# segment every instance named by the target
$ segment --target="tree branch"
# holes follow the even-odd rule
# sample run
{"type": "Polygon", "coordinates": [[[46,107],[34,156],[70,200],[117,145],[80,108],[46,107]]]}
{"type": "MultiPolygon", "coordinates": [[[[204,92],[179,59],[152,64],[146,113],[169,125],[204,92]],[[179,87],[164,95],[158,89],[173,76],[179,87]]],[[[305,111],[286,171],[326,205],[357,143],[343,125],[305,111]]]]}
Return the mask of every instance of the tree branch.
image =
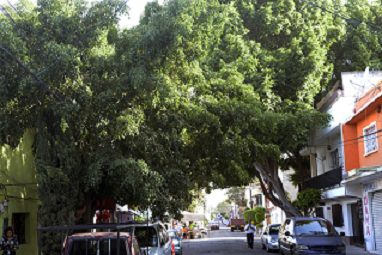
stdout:
{"type": "Polygon", "coordinates": [[[0,49],[2,49],[8,55],[16,62],[18,63],[18,65],[28,72],[33,78],[37,81],[47,90],[52,94],[57,101],[61,102],[61,101],[55,93],[51,91],[49,87],[42,81],[32,72],[24,65],[14,56],[10,53],[1,45],[0,44],[0,49]]]}

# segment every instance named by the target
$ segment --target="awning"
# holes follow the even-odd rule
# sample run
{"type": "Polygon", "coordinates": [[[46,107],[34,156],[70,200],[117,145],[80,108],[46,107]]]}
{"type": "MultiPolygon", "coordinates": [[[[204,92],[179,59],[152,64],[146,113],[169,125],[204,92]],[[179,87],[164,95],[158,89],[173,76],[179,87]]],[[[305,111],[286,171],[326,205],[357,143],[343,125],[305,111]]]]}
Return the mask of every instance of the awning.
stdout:
{"type": "Polygon", "coordinates": [[[182,220],[183,221],[202,221],[207,220],[206,216],[203,214],[199,214],[187,212],[182,212],[183,217],[182,220]]]}

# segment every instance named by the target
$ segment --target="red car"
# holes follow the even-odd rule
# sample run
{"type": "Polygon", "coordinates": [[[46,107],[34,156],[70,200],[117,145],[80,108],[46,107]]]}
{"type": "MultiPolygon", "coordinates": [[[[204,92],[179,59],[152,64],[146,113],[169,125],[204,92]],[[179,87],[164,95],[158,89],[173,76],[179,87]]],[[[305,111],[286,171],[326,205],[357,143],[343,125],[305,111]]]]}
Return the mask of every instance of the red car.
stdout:
{"type": "Polygon", "coordinates": [[[207,223],[207,226],[211,227],[211,230],[215,230],[213,229],[218,230],[219,230],[219,222],[216,222],[215,221],[207,223]]]}
{"type": "MultiPolygon", "coordinates": [[[[69,237],[65,250],[64,255],[117,255],[117,233],[113,232],[97,232],[95,233],[83,233],[75,234],[69,237]]],[[[138,242],[136,237],[132,238],[131,233],[121,232],[120,235],[120,255],[144,255],[144,253],[141,253],[138,242]]]]}

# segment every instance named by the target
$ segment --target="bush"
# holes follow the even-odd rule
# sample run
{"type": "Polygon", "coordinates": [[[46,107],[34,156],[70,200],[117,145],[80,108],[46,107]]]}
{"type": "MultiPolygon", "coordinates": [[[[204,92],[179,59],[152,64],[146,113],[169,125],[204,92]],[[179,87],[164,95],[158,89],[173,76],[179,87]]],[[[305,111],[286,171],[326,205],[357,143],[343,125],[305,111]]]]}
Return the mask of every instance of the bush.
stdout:
{"type": "Polygon", "coordinates": [[[225,214],[224,217],[225,219],[229,219],[229,218],[228,214],[225,214]]]}
{"type": "Polygon", "coordinates": [[[250,220],[256,221],[256,214],[255,210],[247,210],[249,211],[244,211],[244,218],[245,222],[249,222],[247,221],[250,220]]]}
{"type": "Polygon", "coordinates": [[[256,212],[256,220],[257,224],[258,224],[262,223],[265,219],[265,215],[266,209],[263,207],[256,207],[254,211],[256,212]]]}
{"type": "Polygon", "coordinates": [[[292,202],[292,205],[302,212],[304,212],[304,215],[309,215],[312,211],[312,210],[322,199],[322,194],[321,190],[309,188],[305,190],[299,193],[298,192],[297,198],[296,200],[292,202]]]}

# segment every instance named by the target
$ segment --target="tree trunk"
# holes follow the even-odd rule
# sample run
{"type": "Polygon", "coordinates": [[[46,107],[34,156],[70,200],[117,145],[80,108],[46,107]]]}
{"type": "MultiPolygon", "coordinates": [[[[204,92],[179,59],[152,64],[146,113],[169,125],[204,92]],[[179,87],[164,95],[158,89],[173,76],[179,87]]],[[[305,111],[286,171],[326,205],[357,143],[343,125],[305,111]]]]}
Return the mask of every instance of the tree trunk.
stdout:
{"type": "Polygon", "coordinates": [[[300,177],[301,189],[302,192],[303,188],[303,180],[304,182],[303,170],[301,164],[301,157],[298,151],[296,154],[296,156],[297,164],[300,177]]]}
{"type": "Polygon", "coordinates": [[[254,165],[257,171],[256,176],[260,180],[260,184],[264,195],[276,206],[281,208],[285,213],[288,218],[292,216],[297,217],[301,217],[302,215],[300,211],[292,205],[290,201],[288,201],[283,185],[278,175],[278,165],[276,161],[267,157],[265,164],[256,162],[255,161],[254,165]],[[264,182],[267,186],[265,188],[264,182]],[[274,195],[276,193],[277,197],[274,195]]]}
{"type": "Polygon", "coordinates": [[[97,196],[93,192],[89,191],[85,193],[85,198],[84,200],[86,208],[84,217],[85,217],[86,224],[93,224],[93,218],[96,211],[97,201],[97,196]]]}

